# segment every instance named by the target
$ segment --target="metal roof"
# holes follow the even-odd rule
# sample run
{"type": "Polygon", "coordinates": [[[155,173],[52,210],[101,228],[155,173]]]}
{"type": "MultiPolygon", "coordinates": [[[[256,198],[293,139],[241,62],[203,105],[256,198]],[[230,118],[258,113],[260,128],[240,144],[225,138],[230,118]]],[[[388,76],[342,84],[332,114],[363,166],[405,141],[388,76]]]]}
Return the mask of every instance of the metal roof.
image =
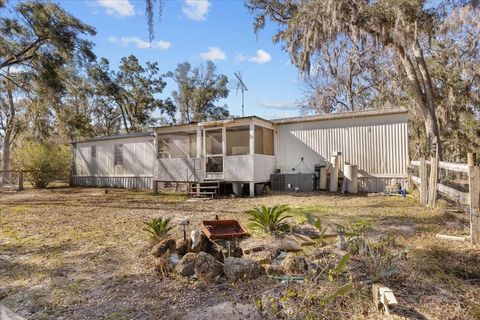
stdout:
{"type": "MultiPolygon", "coordinates": [[[[399,108],[395,109],[374,110],[362,111],[358,111],[327,114],[322,114],[275,119],[269,120],[256,116],[248,116],[230,119],[225,119],[233,121],[244,119],[256,119],[274,124],[285,124],[307,122],[323,120],[329,120],[349,118],[355,118],[373,116],[408,113],[408,110],[403,108],[399,108]]],[[[86,139],[78,141],[73,141],[70,143],[77,143],[108,140],[128,138],[154,136],[154,132],[138,132],[136,133],[132,133],[109,136],[103,136],[86,139]]],[[[219,121],[213,120],[214,121],[198,122],[191,122],[187,124],[176,124],[150,128],[153,130],[163,128],[172,128],[184,126],[208,126],[208,123],[214,123],[219,121]]]]}
{"type": "Polygon", "coordinates": [[[398,114],[407,113],[409,110],[402,108],[398,108],[394,109],[373,110],[363,111],[356,111],[339,113],[323,114],[285,118],[270,120],[275,124],[284,124],[295,123],[316,121],[323,120],[329,120],[349,118],[355,118],[372,116],[383,115],[398,114]]]}
{"type": "Polygon", "coordinates": [[[154,136],[153,132],[137,132],[135,133],[131,133],[114,135],[110,136],[102,136],[91,138],[83,139],[85,140],[73,141],[71,142],[72,144],[77,143],[100,141],[118,139],[130,138],[154,136]]]}
{"type": "Polygon", "coordinates": [[[200,122],[193,121],[188,123],[180,124],[175,124],[163,126],[156,127],[152,127],[152,129],[168,128],[184,126],[193,125],[206,126],[210,123],[215,123],[223,121],[233,121],[245,119],[256,119],[267,122],[272,123],[272,121],[256,116],[246,116],[242,117],[232,118],[220,120],[215,120],[200,122]]]}

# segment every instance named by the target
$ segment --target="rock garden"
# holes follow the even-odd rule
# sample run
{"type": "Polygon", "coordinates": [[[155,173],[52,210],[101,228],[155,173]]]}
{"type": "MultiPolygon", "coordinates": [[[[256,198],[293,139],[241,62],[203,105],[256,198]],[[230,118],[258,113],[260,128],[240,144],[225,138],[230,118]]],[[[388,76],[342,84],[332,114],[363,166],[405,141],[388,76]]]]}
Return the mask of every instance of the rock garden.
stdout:
{"type": "MultiPolygon", "coordinates": [[[[292,211],[286,204],[271,207],[262,206],[245,212],[249,217],[249,223],[244,227],[236,220],[223,220],[217,216],[211,221],[204,221],[201,229],[190,228],[189,221],[181,220],[176,225],[168,218],[156,218],[146,224],[145,230],[150,233],[152,240],[151,255],[154,261],[155,271],[163,278],[186,278],[191,281],[217,285],[225,282],[242,284],[261,277],[271,280],[255,306],[246,306],[250,317],[288,318],[317,313],[328,314],[328,306],[337,303],[345,303],[350,299],[361,299],[368,295],[380,312],[390,313],[397,303],[393,291],[377,282],[396,273],[396,266],[406,259],[407,252],[395,243],[394,238],[372,233],[368,222],[357,221],[346,226],[324,223],[316,216],[306,212],[301,223],[291,215],[292,211]],[[170,235],[172,228],[177,228],[184,234],[179,239],[170,235]],[[385,292],[389,293],[390,300],[385,298],[385,292]]],[[[227,319],[241,319],[246,314],[238,314],[227,319]]]]}

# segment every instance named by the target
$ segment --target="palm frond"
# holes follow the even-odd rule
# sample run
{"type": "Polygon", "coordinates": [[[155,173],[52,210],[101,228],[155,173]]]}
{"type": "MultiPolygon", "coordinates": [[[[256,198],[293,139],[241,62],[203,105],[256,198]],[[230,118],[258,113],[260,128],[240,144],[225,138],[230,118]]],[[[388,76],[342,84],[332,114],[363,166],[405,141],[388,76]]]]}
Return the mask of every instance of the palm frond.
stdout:
{"type": "Polygon", "coordinates": [[[150,236],[152,240],[156,240],[156,241],[164,239],[169,236],[169,232],[173,229],[173,227],[169,225],[171,220],[171,218],[165,218],[159,217],[161,218],[153,218],[151,221],[143,223],[147,226],[146,227],[142,229],[147,232],[150,236]]]}
{"type": "Polygon", "coordinates": [[[260,229],[268,233],[272,233],[278,231],[283,230],[289,225],[283,220],[292,217],[284,214],[291,209],[286,205],[274,205],[276,206],[269,207],[263,206],[252,209],[245,211],[250,217],[249,219],[250,223],[249,225],[251,228],[260,229]]]}

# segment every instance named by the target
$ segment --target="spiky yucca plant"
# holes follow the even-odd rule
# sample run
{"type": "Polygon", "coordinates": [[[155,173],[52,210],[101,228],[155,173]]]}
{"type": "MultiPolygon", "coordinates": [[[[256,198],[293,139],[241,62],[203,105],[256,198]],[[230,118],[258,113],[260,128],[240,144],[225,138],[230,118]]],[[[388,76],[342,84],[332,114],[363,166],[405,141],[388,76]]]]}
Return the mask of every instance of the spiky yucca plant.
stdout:
{"type": "Polygon", "coordinates": [[[160,217],[158,218],[154,218],[149,222],[145,222],[143,223],[147,226],[143,230],[149,233],[152,240],[155,241],[159,241],[164,239],[169,236],[169,232],[174,228],[170,226],[169,226],[171,219],[172,218],[164,218],[160,217]]]}
{"type": "Polygon", "coordinates": [[[246,211],[247,214],[250,215],[250,222],[249,226],[253,228],[260,229],[265,232],[270,234],[278,231],[282,231],[286,229],[289,225],[283,220],[292,217],[284,214],[291,209],[286,205],[276,205],[272,207],[264,207],[266,206],[259,207],[246,211]]]}

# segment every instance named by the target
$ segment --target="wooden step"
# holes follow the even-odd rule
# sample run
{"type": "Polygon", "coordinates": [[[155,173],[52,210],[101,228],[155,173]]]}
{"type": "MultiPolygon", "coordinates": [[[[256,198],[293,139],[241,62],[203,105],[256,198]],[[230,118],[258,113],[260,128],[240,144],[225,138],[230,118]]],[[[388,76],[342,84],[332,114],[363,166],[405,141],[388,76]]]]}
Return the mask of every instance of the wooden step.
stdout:
{"type": "Polygon", "coordinates": [[[219,189],[219,186],[197,186],[199,187],[195,186],[193,186],[189,187],[190,190],[195,189],[219,189]]]}
{"type": "Polygon", "coordinates": [[[213,195],[211,194],[215,195],[216,193],[217,192],[209,191],[193,191],[189,192],[189,194],[194,195],[199,194],[199,195],[203,194],[208,195],[213,195]]]}

